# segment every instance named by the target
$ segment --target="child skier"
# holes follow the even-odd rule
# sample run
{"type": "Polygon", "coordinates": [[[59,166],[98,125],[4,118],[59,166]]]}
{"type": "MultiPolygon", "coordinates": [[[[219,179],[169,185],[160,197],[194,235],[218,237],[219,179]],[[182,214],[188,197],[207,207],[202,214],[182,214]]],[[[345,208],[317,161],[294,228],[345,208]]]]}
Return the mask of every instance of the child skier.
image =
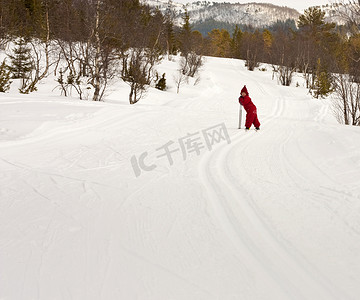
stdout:
{"type": "Polygon", "coordinates": [[[241,95],[239,98],[239,102],[244,108],[247,114],[246,115],[246,120],[245,124],[246,130],[249,130],[253,123],[257,131],[258,130],[260,129],[260,123],[257,116],[257,109],[256,107],[249,96],[249,94],[245,85],[244,86],[241,91],[241,95]]]}

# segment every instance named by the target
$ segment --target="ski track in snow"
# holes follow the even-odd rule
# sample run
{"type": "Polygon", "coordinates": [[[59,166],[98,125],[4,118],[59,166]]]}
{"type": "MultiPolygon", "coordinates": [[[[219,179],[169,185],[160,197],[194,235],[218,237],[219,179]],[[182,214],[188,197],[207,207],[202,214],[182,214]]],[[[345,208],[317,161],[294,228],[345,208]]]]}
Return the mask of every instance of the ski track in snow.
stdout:
{"type": "MultiPolygon", "coordinates": [[[[233,139],[231,146],[219,147],[204,158],[200,168],[200,176],[213,202],[213,210],[220,223],[233,241],[237,244],[240,251],[246,251],[247,258],[251,266],[258,265],[266,275],[262,274],[262,282],[275,281],[282,293],[278,294],[277,299],[340,299],[344,294],[343,290],[339,295],[322,274],[317,273],[311,265],[296,253],[296,250],[289,245],[284,245],[268,227],[261,213],[254,203],[250,194],[239,187],[239,178],[232,177],[229,167],[232,161],[229,157],[231,152],[236,152],[237,156],[243,157],[244,150],[257,136],[253,136],[250,132],[245,135],[240,135],[233,139]],[[209,166],[217,166],[212,168],[209,166]]],[[[282,98],[278,98],[273,113],[262,121],[262,127],[269,129],[272,120],[281,117],[285,108],[285,102],[282,98]]],[[[280,146],[281,154],[285,156],[283,145],[292,137],[292,130],[280,133],[282,137],[280,146]]],[[[242,174],[248,177],[253,174],[242,174]]],[[[288,169],[283,167],[282,171],[288,169]]],[[[255,161],[251,161],[252,166],[255,161]]],[[[240,177],[240,182],[244,181],[240,177]]],[[[284,160],[279,162],[283,164],[284,160]]]]}
{"type": "MultiPolygon", "coordinates": [[[[226,145],[218,148],[204,157],[200,165],[199,174],[211,200],[214,214],[225,231],[241,251],[245,251],[251,266],[258,264],[263,270],[264,282],[274,280],[283,293],[276,297],[287,299],[338,299],[342,298],[351,299],[344,290],[335,285],[303,256],[294,247],[290,242],[277,237],[276,233],[272,232],[262,212],[256,205],[252,198],[251,192],[246,189],[247,183],[243,178],[256,177],[256,175],[243,173],[241,177],[233,177],[229,167],[234,160],[229,158],[234,153],[238,157],[243,157],[239,170],[246,164],[253,169],[261,169],[264,164],[257,166],[254,160],[247,161],[245,151],[255,139],[259,140],[261,132],[254,135],[247,133],[233,137],[231,146],[226,145]]],[[[318,197],[317,186],[313,184],[292,165],[286,155],[285,146],[290,140],[295,140],[293,125],[289,124],[289,128],[279,132],[280,145],[272,146],[274,153],[279,152],[278,156],[283,158],[279,161],[279,171],[284,174],[282,178],[290,186],[296,186],[299,192],[307,185],[311,185],[310,191],[318,197]],[[297,183],[299,178],[304,181],[301,185],[297,183]],[[290,173],[296,173],[296,180],[294,175],[290,173]]],[[[277,97],[273,113],[262,120],[262,127],[272,131],[272,121],[285,116],[286,102],[283,97],[277,97]]],[[[304,159],[309,161],[315,171],[321,173],[321,180],[326,178],[330,187],[335,182],[319,169],[314,161],[302,153],[304,159]]],[[[328,113],[328,106],[323,105],[314,120],[319,123],[323,123],[324,118],[328,113]]],[[[326,206],[325,198],[338,198],[327,188],[327,193],[320,193],[322,204],[326,206]]],[[[260,93],[265,94],[265,90],[260,83],[258,86],[260,93]]],[[[346,224],[355,234],[360,234],[357,230],[346,224]]],[[[258,182],[265,179],[257,178],[258,182]]],[[[296,144],[300,150],[300,144],[296,144]]],[[[277,172],[276,176],[281,175],[277,172]]]]}
{"type": "Polygon", "coordinates": [[[19,129],[24,135],[9,139],[5,117],[0,120],[5,138],[0,143],[0,205],[0,263],[5,271],[0,277],[0,299],[113,299],[276,300],[284,299],[325,300],[338,299],[355,300],[359,292],[355,279],[360,275],[359,256],[360,210],[359,172],[351,164],[360,164],[360,157],[355,147],[347,149],[342,142],[343,133],[347,132],[346,141],[355,141],[360,135],[358,130],[327,123],[331,109],[325,99],[316,101],[294,88],[284,88],[269,79],[270,72],[247,72],[239,60],[207,58],[200,83],[194,87],[181,87],[179,95],[155,96],[144,99],[136,106],[117,104],[26,99],[19,97],[0,100],[0,104],[11,111],[7,118],[39,117],[29,110],[31,104],[44,109],[40,116],[45,120],[31,130],[19,129]],[[226,123],[231,140],[230,144],[220,143],[211,150],[183,161],[178,159],[171,167],[163,161],[156,161],[158,168],[135,179],[129,158],[148,150],[150,163],[155,156],[154,150],[166,142],[222,122],[226,123]],[[257,106],[261,125],[260,132],[237,130],[238,106],[236,99],[243,84],[247,85],[251,97],[257,106]],[[59,117],[56,122],[50,122],[53,115],[59,117]],[[59,110],[47,112],[45,106],[59,110]]]}

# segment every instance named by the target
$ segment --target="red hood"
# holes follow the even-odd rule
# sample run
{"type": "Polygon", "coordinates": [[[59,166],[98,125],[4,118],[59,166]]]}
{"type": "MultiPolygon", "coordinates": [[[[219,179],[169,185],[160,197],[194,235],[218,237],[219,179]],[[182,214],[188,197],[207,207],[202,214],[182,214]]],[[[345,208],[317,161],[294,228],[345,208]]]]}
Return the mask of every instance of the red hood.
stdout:
{"type": "Polygon", "coordinates": [[[248,97],[249,95],[248,91],[245,85],[244,86],[241,91],[241,95],[244,91],[248,97]]]}

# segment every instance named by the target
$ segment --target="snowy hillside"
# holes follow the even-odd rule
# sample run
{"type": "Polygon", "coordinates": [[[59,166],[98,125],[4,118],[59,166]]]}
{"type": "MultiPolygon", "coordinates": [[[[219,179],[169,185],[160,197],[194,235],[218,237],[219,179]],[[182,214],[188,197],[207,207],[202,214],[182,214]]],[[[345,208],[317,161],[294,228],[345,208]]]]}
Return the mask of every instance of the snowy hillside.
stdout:
{"type": "MultiPolygon", "coordinates": [[[[360,253],[360,128],[338,125],[332,116],[330,100],[316,100],[311,98],[304,87],[284,87],[271,80],[271,72],[247,71],[243,61],[208,57],[201,73],[200,83],[182,86],[178,95],[172,77],[178,66],[176,61],[164,61],[159,68],[159,73],[166,73],[168,90],[164,92],[151,88],[146,98],[132,106],[128,104],[128,85],[121,83],[112,86],[104,102],[98,103],[61,97],[55,87],[55,79],[50,77],[39,86],[39,91],[29,95],[17,94],[15,83],[11,92],[0,96],[0,299],[151,300],[259,300],[350,300],[359,298],[360,253]],[[238,130],[239,108],[237,98],[244,83],[258,109],[261,128],[260,132],[238,130]]],[[[303,83],[299,76],[294,82],[303,83]]]]}
{"type": "MultiPolygon", "coordinates": [[[[264,3],[258,3],[254,2],[243,4],[237,3],[200,1],[190,2],[184,5],[173,1],[171,4],[171,8],[176,12],[176,16],[175,20],[178,26],[182,24],[182,17],[186,8],[189,13],[191,23],[200,24],[210,20],[232,24],[244,24],[251,25],[255,27],[259,27],[268,26],[278,21],[285,21],[289,19],[297,21],[300,15],[298,11],[293,8],[264,3]]],[[[326,22],[332,22],[343,25],[345,22],[344,18],[340,17],[338,11],[346,11],[345,7],[335,3],[319,6],[315,6],[325,12],[326,22]]],[[[164,12],[169,8],[169,1],[165,0],[143,0],[143,2],[158,8],[164,12]]]]}
{"type": "Polygon", "coordinates": [[[348,10],[348,6],[337,3],[333,3],[329,4],[320,6],[316,6],[316,7],[321,9],[325,14],[325,18],[326,22],[333,22],[337,24],[343,25],[347,22],[347,18],[343,16],[351,15],[348,10]]]}
{"type": "MultiPolygon", "coordinates": [[[[270,25],[279,20],[284,21],[291,19],[297,20],[300,14],[295,9],[263,3],[249,3],[245,4],[235,3],[220,3],[204,1],[198,1],[196,2],[189,2],[188,4],[184,5],[174,2],[172,4],[172,8],[176,11],[178,24],[181,24],[182,20],[181,17],[186,8],[189,13],[191,23],[200,23],[210,19],[220,22],[225,22],[233,24],[246,24],[258,27],[270,25]]],[[[144,2],[159,8],[164,12],[168,7],[168,1],[164,0],[144,0],[144,2]]]]}

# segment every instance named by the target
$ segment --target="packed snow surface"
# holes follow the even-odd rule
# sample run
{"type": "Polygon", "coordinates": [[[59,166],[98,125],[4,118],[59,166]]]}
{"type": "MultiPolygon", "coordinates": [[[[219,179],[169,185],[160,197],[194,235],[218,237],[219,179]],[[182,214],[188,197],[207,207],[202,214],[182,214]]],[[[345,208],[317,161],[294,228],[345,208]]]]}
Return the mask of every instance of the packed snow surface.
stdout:
{"type": "Polygon", "coordinates": [[[97,300],[102,299],[187,300],[290,299],[328,300],[360,299],[360,128],[337,124],[332,114],[331,99],[313,99],[302,85],[301,76],[296,77],[292,87],[283,87],[271,78],[271,70],[248,72],[240,60],[207,58],[198,81],[183,85],[177,95],[173,76],[178,66],[176,61],[164,61],[159,67],[159,74],[166,73],[168,90],[164,92],[151,88],[145,98],[135,105],[128,105],[129,87],[123,83],[113,84],[104,102],[97,103],[62,97],[59,90],[53,90],[56,83],[51,76],[39,86],[39,92],[21,96],[14,87],[10,93],[0,95],[0,299],[76,299],[97,300]],[[238,130],[239,112],[238,95],[244,83],[257,107],[261,126],[260,132],[238,130]],[[210,145],[205,139],[208,133],[218,134],[210,145]]]}

